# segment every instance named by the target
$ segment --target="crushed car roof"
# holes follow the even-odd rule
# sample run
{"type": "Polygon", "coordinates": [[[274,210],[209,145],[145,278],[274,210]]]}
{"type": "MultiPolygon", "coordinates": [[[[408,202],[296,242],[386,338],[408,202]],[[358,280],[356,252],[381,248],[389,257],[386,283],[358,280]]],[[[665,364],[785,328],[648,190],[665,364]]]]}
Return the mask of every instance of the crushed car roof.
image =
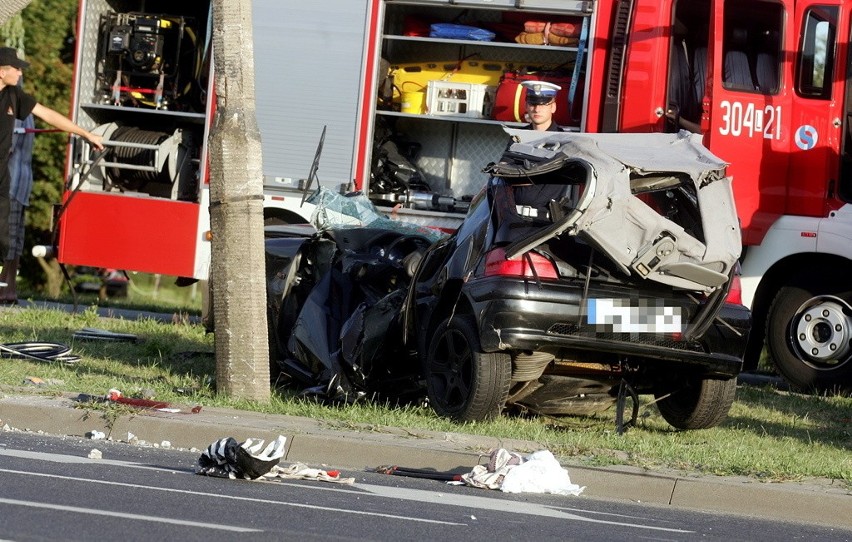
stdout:
{"type": "Polygon", "coordinates": [[[578,236],[601,250],[625,272],[679,288],[712,292],[725,283],[741,252],[741,235],[729,177],[724,176],[727,164],[703,146],[699,135],[682,132],[675,134],[595,134],[505,129],[513,141],[500,161],[485,168],[492,176],[522,178],[534,184],[536,175],[555,171],[571,163],[582,163],[588,170],[583,193],[559,220],[541,234],[511,246],[506,255],[515,256],[563,232],[578,236]],[[634,195],[645,191],[677,187],[691,183],[690,193],[694,193],[700,211],[703,239],[697,238],[634,195]]]}

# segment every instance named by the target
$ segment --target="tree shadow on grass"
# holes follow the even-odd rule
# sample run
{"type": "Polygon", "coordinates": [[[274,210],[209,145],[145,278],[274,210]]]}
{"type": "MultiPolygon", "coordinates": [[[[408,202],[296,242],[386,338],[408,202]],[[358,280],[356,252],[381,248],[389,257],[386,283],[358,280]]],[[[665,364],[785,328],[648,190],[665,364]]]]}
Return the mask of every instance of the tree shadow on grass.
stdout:
{"type": "Polygon", "coordinates": [[[736,401],[755,413],[755,417],[730,415],[724,425],[752,431],[762,436],[768,436],[776,438],[793,438],[806,443],[819,442],[824,445],[841,449],[852,450],[852,398],[840,396],[835,397],[803,394],[780,390],[770,386],[739,386],[736,401]],[[766,415],[757,415],[764,411],[766,415]]]}
{"type": "MultiPolygon", "coordinates": [[[[81,339],[74,336],[77,329],[59,326],[29,330],[27,338],[2,341],[7,343],[13,342],[50,343],[71,347],[71,353],[82,358],[77,364],[67,366],[67,370],[74,371],[80,375],[119,381],[137,380],[141,383],[168,380],[180,381],[189,379],[200,383],[209,381],[215,376],[215,361],[212,350],[204,341],[199,341],[166,329],[151,333],[136,334],[137,340],[121,340],[81,339]]],[[[22,329],[12,326],[0,326],[0,338],[20,337],[22,329]]]]}

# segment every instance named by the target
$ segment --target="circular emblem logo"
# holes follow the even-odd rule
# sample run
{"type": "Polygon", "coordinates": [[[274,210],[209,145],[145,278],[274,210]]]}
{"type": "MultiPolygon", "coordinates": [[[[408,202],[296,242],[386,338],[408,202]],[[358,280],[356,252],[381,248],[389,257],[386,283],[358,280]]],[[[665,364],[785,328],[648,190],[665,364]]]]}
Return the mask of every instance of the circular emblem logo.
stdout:
{"type": "Polygon", "coordinates": [[[803,150],[809,150],[814,148],[818,141],[818,133],[816,128],[810,125],[803,125],[796,130],[795,137],[795,142],[798,147],[803,150]]]}

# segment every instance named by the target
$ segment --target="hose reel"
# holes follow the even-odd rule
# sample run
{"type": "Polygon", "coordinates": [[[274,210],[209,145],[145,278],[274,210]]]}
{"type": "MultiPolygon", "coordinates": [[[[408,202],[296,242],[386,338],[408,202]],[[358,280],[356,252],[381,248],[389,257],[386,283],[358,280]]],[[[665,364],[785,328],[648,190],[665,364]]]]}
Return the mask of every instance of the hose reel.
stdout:
{"type": "Polygon", "coordinates": [[[177,128],[171,133],[147,130],[134,126],[122,126],[114,123],[97,127],[94,132],[103,136],[105,146],[108,150],[104,160],[99,164],[99,176],[103,183],[104,190],[109,191],[116,189],[125,192],[142,192],[153,196],[184,200],[195,200],[197,192],[196,160],[192,160],[191,151],[193,146],[190,132],[177,128]]]}

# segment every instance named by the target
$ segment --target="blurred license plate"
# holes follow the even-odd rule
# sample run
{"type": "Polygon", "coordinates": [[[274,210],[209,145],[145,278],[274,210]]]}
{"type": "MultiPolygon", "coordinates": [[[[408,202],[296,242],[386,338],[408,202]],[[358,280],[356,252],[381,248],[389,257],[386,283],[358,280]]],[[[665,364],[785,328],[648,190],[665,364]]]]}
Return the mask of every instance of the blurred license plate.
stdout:
{"type": "Polygon", "coordinates": [[[646,333],[669,334],[682,332],[682,325],[681,308],[665,306],[661,300],[615,299],[589,299],[587,305],[588,323],[597,326],[599,331],[615,333],[646,333]]]}

